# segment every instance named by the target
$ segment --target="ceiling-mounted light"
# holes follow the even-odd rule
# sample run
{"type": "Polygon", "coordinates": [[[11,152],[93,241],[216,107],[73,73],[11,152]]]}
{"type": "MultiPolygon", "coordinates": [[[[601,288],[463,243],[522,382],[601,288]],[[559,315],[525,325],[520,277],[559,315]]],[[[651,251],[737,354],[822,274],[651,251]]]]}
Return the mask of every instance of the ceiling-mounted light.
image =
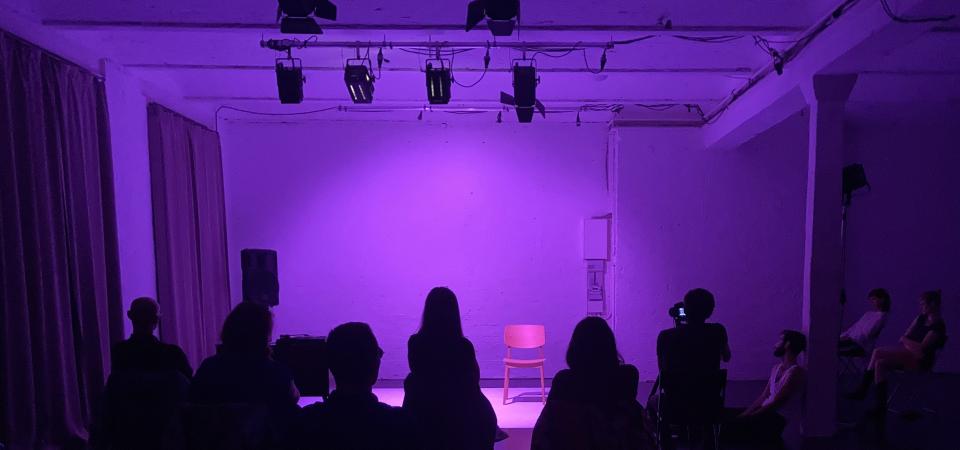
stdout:
{"type": "Polygon", "coordinates": [[[451,71],[449,62],[445,63],[442,59],[426,60],[426,83],[428,100],[430,104],[449,104],[451,97],[451,71]]]}
{"type": "Polygon", "coordinates": [[[576,117],[576,126],[579,127],[581,126],[581,122],[580,111],[578,110],[576,117]]]}
{"type": "Polygon", "coordinates": [[[355,103],[372,103],[373,99],[374,85],[375,80],[371,73],[369,66],[370,61],[367,59],[348,59],[345,67],[344,78],[351,100],[355,103]]]}
{"type": "Polygon", "coordinates": [[[473,0],[468,5],[468,11],[466,25],[466,31],[470,31],[486,17],[488,27],[493,35],[498,36],[510,36],[512,33],[519,15],[519,0],[473,0]]]}
{"type": "Polygon", "coordinates": [[[300,59],[288,57],[289,58],[277,58],[275,64],[279,97],[282,104],[298,104],[302,102],[303,98],[303,85],[305,81],[302,72],[302,63],[300,59]]]}
{"type": "Polygon", "coordinates": [[[337,7],[328,0],[278,0],[277,19],[281,21],[281,33],[298,34],[322,34],[322,30],[314,18],[319,18],[336,21],[337,7]]]}
{"type": "Polygon", "coordinates": [[[531,122],[535,111],[539,111],[545,119],[545,106],[536,98],[536,88],[540,81],[536,69],[535,60],[529,59],[519,59],[514,61],[513,72],[513,82],[514,94],[513,96],[501,91],[501,103],[515,107],[517,112],[518,121],[522,123],[527,123],[531,122]]]}

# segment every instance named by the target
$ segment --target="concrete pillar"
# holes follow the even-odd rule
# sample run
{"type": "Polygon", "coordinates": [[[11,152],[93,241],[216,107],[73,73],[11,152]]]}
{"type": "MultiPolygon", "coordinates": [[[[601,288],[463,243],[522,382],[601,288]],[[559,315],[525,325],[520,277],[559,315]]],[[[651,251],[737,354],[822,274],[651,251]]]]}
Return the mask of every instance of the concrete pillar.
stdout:
{"type": "Polygon", "coordinates": [[[809,131],[805,225],[802,325],[808,340],[807,356],[808,380],[804,404],[802,425],[804,437],[822,437],[834,435],[837,428],[837,342],[840,331],[840,315],[841,208],[843,153],[843,124],[845,104],[856,81],[856,75],[818,75],[802,86],[809,108],[809,131]]]}

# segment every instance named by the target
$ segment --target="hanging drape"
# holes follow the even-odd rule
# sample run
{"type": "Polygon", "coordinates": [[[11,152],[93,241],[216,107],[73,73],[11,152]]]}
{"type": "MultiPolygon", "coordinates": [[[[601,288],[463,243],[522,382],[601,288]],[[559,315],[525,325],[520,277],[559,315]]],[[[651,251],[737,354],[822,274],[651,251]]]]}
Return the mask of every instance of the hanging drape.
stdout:
{"type": "Polygon", "coordinates": [[[92,410],[108,371],[110,342],[122,338],[122,308],[120,297],[112,173],[104,90],[101,81],[90,73],[0,30],[0,253],[0,381],[0,441],[12,449],[57,448],[86,438],[92,410]]]}
{"type": "Polygon", "coordinates": [[[158,298],[162,316],[159,333],[164,341],[181,345],[195,369],[203,358],[212,355],[215,351],[221,325],[230,308],[222,166],[218,134],[158,104],[151,104],[148,109],[151,173],[157,270],[158,298]]]}

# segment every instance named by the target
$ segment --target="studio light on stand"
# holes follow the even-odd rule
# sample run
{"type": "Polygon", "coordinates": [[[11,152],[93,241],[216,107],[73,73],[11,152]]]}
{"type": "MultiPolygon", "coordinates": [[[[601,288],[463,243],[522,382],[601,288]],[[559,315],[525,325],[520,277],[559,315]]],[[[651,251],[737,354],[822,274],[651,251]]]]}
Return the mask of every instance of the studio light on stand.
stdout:
{"type": "Polygon", "coordinates": [[[299,58],[291,58],[288,53],[288,58],[278,58],[275,65],[279,98],[282,104],[298,104],[302,102],[303,98],[303,85],[305,81],[303,74],[302,63],[299,58]]]}
{"type": "Polygon", "coordinates": [[[371,72],[370,63],[369,59],[358,59],[348,59],[345,66],[344,79],[349,94],[353,103],[364,104],[372,103],[373,99],[374,85],[375,80],[371,72]]]}
{"type": "Polygon", "coordinates": [[[842,324],[845,305],[847,299],[845,289],[847,227],[848,223],[848,210],[852,201],[853,193],[864,188],[871,189],[867,180],[864,167],[860,164],[852,164],[843,168],[842,175],[842,194],[841,217],[841,234],[840,238],[841,244],[840,273],[841,284],[840,301],[841,306],[840,313],[840,321],[842,324]]]}
{"type": "Polygon", "coordinates": [[[322,29],[314,18],[320,18],[335,21],[337,14],[337,7],[328,0],[279,0],[277,17],[280,22],[282,33],[291,34],[323,34],[322,29]]]}

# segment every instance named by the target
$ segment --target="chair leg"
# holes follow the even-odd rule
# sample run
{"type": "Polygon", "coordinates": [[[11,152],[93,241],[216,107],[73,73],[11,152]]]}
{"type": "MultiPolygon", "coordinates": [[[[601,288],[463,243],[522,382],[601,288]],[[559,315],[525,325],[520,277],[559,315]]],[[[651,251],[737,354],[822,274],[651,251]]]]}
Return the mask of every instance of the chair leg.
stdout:
{"type": "Polygon", "coordinates": [[[504,379],[503,400],[503,404],[506,405],[507,404],[509,384],[509,366],[505,366],[504,379]]]}
{"type": "Polygon", "coordinates": [[[539,367],[540,371],[541,391],[542,403],[545,403],[545,385],[544,370],[544,366],[542,365],[539,367]]]}

